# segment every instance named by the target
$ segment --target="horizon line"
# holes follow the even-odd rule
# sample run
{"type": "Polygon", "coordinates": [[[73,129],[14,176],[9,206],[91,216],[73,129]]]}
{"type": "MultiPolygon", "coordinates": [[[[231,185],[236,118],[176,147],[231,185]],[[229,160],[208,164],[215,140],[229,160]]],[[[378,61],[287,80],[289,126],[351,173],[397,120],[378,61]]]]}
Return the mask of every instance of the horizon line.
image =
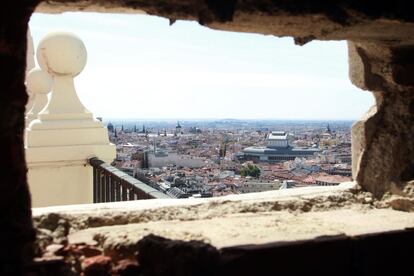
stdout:
{"type": "Polygon", "coordinates": [[[323,118],[294,118],[296,119],[288,118],[281,118],[277,119],[267,118],[215,118],[178,118],[145,118],[123,117],[109,117],[95,116],[95,118],[101,118],[106,121],[109,120],[137,120],[144,121],[149,120],[154,121],[152,120],[167,121],[181,121],[192,120],[209,121],[218,120],[223,121],[227,120],[242,121],[259,121],[257,120],[264,121],[352,121],[359,120],[356,118],[337,118],[333,119],[323,118]]]}

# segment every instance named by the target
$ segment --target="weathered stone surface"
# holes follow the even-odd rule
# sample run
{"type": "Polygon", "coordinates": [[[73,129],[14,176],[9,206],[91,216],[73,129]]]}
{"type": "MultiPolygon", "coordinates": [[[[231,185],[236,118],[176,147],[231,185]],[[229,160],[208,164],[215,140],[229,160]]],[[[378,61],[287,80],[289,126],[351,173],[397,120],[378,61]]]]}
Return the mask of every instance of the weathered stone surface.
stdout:
{"type": "Polygon", "coordinates": [[[351,134],[352,161],[352,171],[353,179],[355,179],[358,173],[360,166],[360,160],[364,150],[367,143],[367,139],[373,136],[368,131],[375,129],[377,119],[372,117],[378,112],[376,106],[374,106],[369,109],[369,111],[364,114],[362,118],[355,122],[352,127],[351,134]]]}
{"type": "Polygon", "coordinates": [[[363,188],[371,192],[377,197],[382,197],[387,191],[396,192],[403,189],[406,183],[414,178],[414,87],[413,82],[414,76],[412,68],[414,64],[414,47],[397,47],[392,44],[380,43],[359,43],[349,42],[350,79],[354,84],[363,89],[374,91],[377,106],[375,110],[371,109],[364,118],[355,124],[352,131],[353,163],[353,176],[363,188]]]}
{"type": "Polygon", "coordinates": [[[82,265],[85,276],[102,276],[111,275],[112,263],[112,261],[110,257],[104,256],[100,255],[102,256],[97,256],[88,258],[83,261],[82,265]]]}
{"type": "Polygon", "coordinates": [[[183,241],[166,239],[162,237],[152,235],[148,235],[138,242],[138,261],[142,270],[142,275],[169,275],[173,276],[210,275],[214,275],[218,265],[220,256],[218,250],[210,245],[199,241],[183,241]]]}
{"type": "MultiPolygon", "coordinates": [[[[68,221],[71,227],[71,232],[68,237],[69,243],[74,240],[81,241],[76,248],[85,241],[90,241],[115,261],[127,258],[133,259],[138,250],[137,243],[146,235],[153,234],[176,240],[197,240],[207,242],[218,248],[243,243],[262,243],[280,240],[289,240],[313,238],[318,235],[359,234],[374,231],[398,229],[398,227],[406,227],[411,220],[412,215],[384,210],[374,210],[377,202],[373,196],[349,183],[334,187],[324,187],[302,188],[218,198],[188,200],[142,201],[80,206],[67,206],[68,212],[62,207],[46,208],[51,212],[68,221]],[[118,225],[114,226],[114,218],[121,218],[118,225]],[[95,216],[100,217],[100,224],[96,224],[95,216]],[[383,221],[386,215],[387,225],[383,221]],[[92,228],[87,222],[92,222],[92,228]]],[[[47,214],[42,211],[39,217],[35,216],[34,220],[41,226],[40,218],[47,219],[47,214]]],[[[35,214],[42,210],[34,209],[35,214]]]]}
{"type": "Polygon", "coordinates": [[[118,262],[116,266],[114,267],[112,272],[114,276],[135,276],[140,275],[141,271],[138,262],[133,260],[126,259],[118,262]]]}
{"type": "Polygon", "coordinates": [[[286,243],[273,243],[261,245],[241,245],[220,250],[223,262],[218,276],[237,275],[331,275],[340,276],[357,275],[361,276],[384,275],[412,275],[412,268],[403,264],[411,263],[411,256],[406,253],[411,252],[414,241],[414,229],[404,229],[406,230],[357,236],[351,238],[341,235],[333,237],[321,237],[311,240],[286,243]]]}
{"type": "Polygon", "coordinates": [[[261,244],[273,242],[282,242],[311,239],[321,236],[332,236],[344,234],[350,236],[376,232],[402,229],[414,226],[414,214],[406,212],[400,212],[389,209],[389,205],[379,206],[387,209],[376,209],[371,206],[372,198],[365,196],[360,200],[368,203],[365,208],[361,203],[360,209],[356,206],[328,211],[316,211],[310,212],[286,211],[249,212],[234,214],[225,214],[216,217],[184,221],[157,221],[133,224],[101,227],[82,230],[79,232],[89,232],[101,237],[106,240],[98,246],[112,249],[104,252],[114,259],[120,259],[126,255],[124,249],[132,258],[138,250],[137,243],[144,237],[151,234],[174,240],[188,241],[195,240],[208,243],[219,249],[225,247],[243,244],[261,244]]]}
{"type": "Polygon", "coordinates": [[[359,172],[356,179],[360,185],[378,197],[391,190],[392,187],[402,190],[407,182],[414,179],[414,144],[413,140],[414,134],[414,93],[408,92],[402,92],[398,93],[383,93],[379,95],[383,98],[379,101],[378,110],[375,116],[377,121],[375,128],[371,130],[372,135],[365,147],[364,153],[361,158],[359,172]]]}
{"type": "Polygon", "coordinates": [[[94,236],[89,234],[85,234],[77,233],[76,232],[69,235],[68,236],[68,242],[69,244],[78,245],[89,245],[93,246],[97,244],[97,242],[94,238],[94,236]]]}
{"type": "Polygon", "coordinates": [[[413,28],[414,16],[408,12],[411,8],[411,4],[407,1],[398,1],[398,4],[394,3],[373,1],[344,1],[340,0],[328,1],[319,0],[310,2],[301,0],[283,1],[275,1],[261,0],[257,1],[243,0],[222,1],[218,0],[176,0],[164,1],[120,0],[116,1],[94,0],[89,1],[55,0],[53,1],[45,1],[38,7],[38,11],[45,12],[58,12],[78,10],[109,12],[143,12],[169,18],[173,21],[179,19],[196,20],[202,24],[213,28],[232,31],[251,32],[284,36],[294,36],[298,44],[302,44],[314,39],[345,39],[357,41],[373,41],[377,40],[390,41],[398,43],[410,43],[414,41],[413,28]]]}
{"type": "Polygon", "coordinates": [[[63,253],[64,249],[64,245],[60,244],[52,244],[46,247],[46,255],[50,255],[61,256],[63,253]]]}
{"type": "Polygon", "coordinates": [[[305,187],[301,188],[272,191],[253,194],[233,195],[217,198],[178,200],[179,199],[147,201],[121,202],[108,204],[68,206],[62,206],[46,208],[34,208],[34,223],[40,228],[49,218],[49,213],[55,213],[60,220],[69,222],[70,233],[68,239],[70,244],[85,244],[96,245],[97,237],[85,234],[78,234],[76,230],[96,227],[165,220],[194,220],[245,212],[263,212],[275,210],[285,210],[303,212],[307,212],[311,210],[331,210],[352,205],[359,202],[360,191],[352,181],[335,186],[305,187]]]}
{"type": "Polygon", "coordinates": [[[33,275],[52,276],[58,275],[63,276],[75,276],[70,270],[69,266],[67,265],[62,257],[50,255],[51,256],[44,256],[40,258],[35,258],[31,263],[26,266],[24,275],[31,276],[33,275]]]}
{"type": "MultiPolygon", "coordinates": [[[[135,259],[140,250],[139,243],[143,238],[151,234],[164,238],[169,241],[174,240],[183,243],[196,240],[201,244],[207,243],[219,250],[224,247],[246,244],[262,244],[274,242],[287,242],[312,239],[322,236],[346,235],[350,237],[363,234],[402,229],[414,226],[414,218],[412,213],[395,211],[390,209],[377,209],[373,207],[378,203],[370,193],[362,192],[355,187],[345,191],[338,191],[340,187],[330,187],[333,191],[316,187],[312,189],[303,188],[302,196],[297,195],[298,190],[287,191],[289,195],[277,198],[278,193],[286,194],[281,191],[276,191],[245,195],[244,200],[240,200],[235,196],[221,198],[197,200],[195,205],[192,201],[172,200],[178,203],[174,206],[167,202],[165,208],[148,201],[141,201],[83,206],[74,211],[72,206],[67,207],[72,212],[66,212],[60,207],[61,211],[50,210],[59,217],[58,221],[64,219],[70,223],[72,232],[68,236],[77,235],[94,239],[98,243],[96,247],[113,260],[114,264],[124,258],[135,259]],[[100,226],[96,225],[96,220],[91,220],[95,227],[87,227],[85,217],[99,216],[108,218],[108,225],[103,219],[100,226]],[[113,225],[113,217],[123,217],[118,225],[113,225]],[[317,192],[324,189],[324,193],[317,192]],[[294,192],[295,196],[289,194],[294,192]]],[[[82,272],[78,264],[84,257],[83,244],[72,244],[66,247],[65,260],[70,263],[73,271],[82,272]]],[[[151,260],[157,266],[165,258],[148,250],[148,257],[157,256],[158,262],[151,260]]],[[[154,269],[148,260],[147,265],[151,267],[146,270],[151,276],[154,269]]],[[[169,242],[157,244],[168,248],[169,242]]],[[[42,218],[49,217],[43,212],[42,218]]],[[[38,221],[36,216],[37,224],[45,225],[38,221]]],[[[187,259],[184,255],[182,263],[187,259]]],[[[168,269],[162,265],[162,269],[168,269]]],[[[383,208],[388,206],[377,206],[383,208]]]]}
{"type": "Polygon", "coordinates": [[[414,63],[414,51],[413,47],[409,45],[401,46],[393,42],[356,42],[348,41],[349,54],[350,76],[351,81],[357,86],[363,89],[378,92],[386,93],[393,92],[414,92],[414,79],[412,75],[414,63]]]}
{"type": "Polygon", "coordinates": [[[384,203],[396,210],[408,212],[413,212],[414,210],[414,199],[400,196],[392,196],[391,198],[387,199],[384,203]]]}
{"type": "Polygon", "coordinates": [[[102,250],[99,249],[93,246],[86,245],[82,245],[77,248],[81,251],[81,254],[86,257],[91,257],[95,256],[102,255],[102,250]]]}
{"type": "Polygon", "coordinates": [[[48,246],[53,243],[53,238],[52,233],[50,230],[41,228],[36,228],[36,238],[33,248],[34,246],[34,252],[35,256],[41,256],[48,246]]]}

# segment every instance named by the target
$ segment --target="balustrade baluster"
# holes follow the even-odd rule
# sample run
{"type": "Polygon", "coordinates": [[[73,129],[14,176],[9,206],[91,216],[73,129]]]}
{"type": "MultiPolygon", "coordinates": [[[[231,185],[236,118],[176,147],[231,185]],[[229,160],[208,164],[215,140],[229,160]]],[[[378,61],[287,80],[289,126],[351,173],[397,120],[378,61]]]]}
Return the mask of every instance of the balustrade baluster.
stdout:
{"type": "Polygon", "coordinates": [[[118,177],[117,181],[116,190],[116,201],[121,201],[121,187],[120,180],[118,177]]]}
{"type": "Polygon", "coordinates": [[[110,199],[110,177],[109,172],[105,172],[105,202],[111,202],[110,199]]]}
{"type": "Polygon", "coordinates": [[[131,200],[135,200],[135,192],[133,188],[130,188],[129,191],[129,198],[130,202],[131,200]]]}
{"type": "Polygon", "coordinates": [[[122,201],[126,201],[128,200],[127,191],[128,189],[126,184],[124,180],[122,179],[121,178],[122,196],[122,201]]]}
{"type": "Polygon", "coordinates": [[[97,203],[97,186],[96,171],[97,169],[93,167],[93,203],[97,203]]]}
{"type": "Polygon", "coordinates": [[[99,186],[99,192],[98,201],[99,203],[103,202],[104,196],[104,190],[103,175],[103,171],[100,169],[98,170],[99,174],[98,172],[99,186]]]}
{"type": "Polygon", "coordinates": [[[111,181],[110,194],[111,202],[115,202],[116,201],[115,196],[115,188],[116,184],[115,181],[116,183],[115,177],[111,175],[111,181]]]}

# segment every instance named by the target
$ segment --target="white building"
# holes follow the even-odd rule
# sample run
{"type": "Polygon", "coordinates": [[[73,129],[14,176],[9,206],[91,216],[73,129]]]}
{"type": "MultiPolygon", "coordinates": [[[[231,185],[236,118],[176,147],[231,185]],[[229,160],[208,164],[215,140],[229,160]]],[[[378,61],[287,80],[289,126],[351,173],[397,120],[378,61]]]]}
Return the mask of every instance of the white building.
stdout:
{"type": "Polygon", "coordinates": [[[245,193],[264,192],[264,191],[277,190],[279,189],[282,183],[278,180],[277,180],[270,182],[263,182],[255,180],[249,180],[245,182],[240,184],[239,187],[240,192],[245,193]]]}
{"type": "Polygon", "coordinates": [[[204,158],[200,158],[187,155],[182,155],[175,153],[168,153],[168,151],[166,155],[157,155],[153,153],[149,152],[148,155],[149,166],[152,167],[159,167],[157,168],[165,167],[171,165],[193,168],[200,168],[205,166],[206,165],[205,160],[204,158]]]}
{"type": "Polygon", "coordinates": [[[248,160],[256,162],[260,162],[277,163],[290,160],[295,160],[297,157],[302,158],[313,157],[315,153],[319,153],[319,149],[313,148],[298,148],[292,147],[289,143],[289,135],[284,131],[273,131],[268,135],[267,140],[266,147],[248,147],[243,150],[243,154],[238,157],[244,160],[248,160]]]}
{"type": "Polygon", "coordinates": [[[289,145],[288,138],[288,134],[284,131],[273,131],[268,135],[267,140],[267,147],[270,148],[287,148],[289,145]]]}

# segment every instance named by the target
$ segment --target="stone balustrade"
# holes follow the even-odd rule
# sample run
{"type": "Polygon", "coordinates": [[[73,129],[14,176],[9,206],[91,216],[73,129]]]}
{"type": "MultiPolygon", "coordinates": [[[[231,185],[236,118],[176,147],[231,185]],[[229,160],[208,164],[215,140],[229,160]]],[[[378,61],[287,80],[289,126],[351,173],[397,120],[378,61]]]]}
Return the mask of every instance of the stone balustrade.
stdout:
{"type": "Polygon", "coordinates": [[[91,112],[86,109],[77,95],[73,79],[86,67],[87,53],[84,43],[74,34],[62,32],[56,32],[48,35],[42,39],[38,46],[36,55],[38,63],[41,69],[32,69],[27,76],[27,87],[35,96],[33,106],[27,114],[27,124],[25,142],[25,149],[28,168],[28,180],[32,196],[32,202],[34,207],[57,205],[91,203],[93,202],[93,181],[92,169],[88,164],[88,158],[97,157],[106,162],[111,162],[115,157],[115,146],[109,142],[107,130],[100,121],[96,120],[91,112]],[[50,89],[51,93],[49,101],[47,95],[50,89]]]}

